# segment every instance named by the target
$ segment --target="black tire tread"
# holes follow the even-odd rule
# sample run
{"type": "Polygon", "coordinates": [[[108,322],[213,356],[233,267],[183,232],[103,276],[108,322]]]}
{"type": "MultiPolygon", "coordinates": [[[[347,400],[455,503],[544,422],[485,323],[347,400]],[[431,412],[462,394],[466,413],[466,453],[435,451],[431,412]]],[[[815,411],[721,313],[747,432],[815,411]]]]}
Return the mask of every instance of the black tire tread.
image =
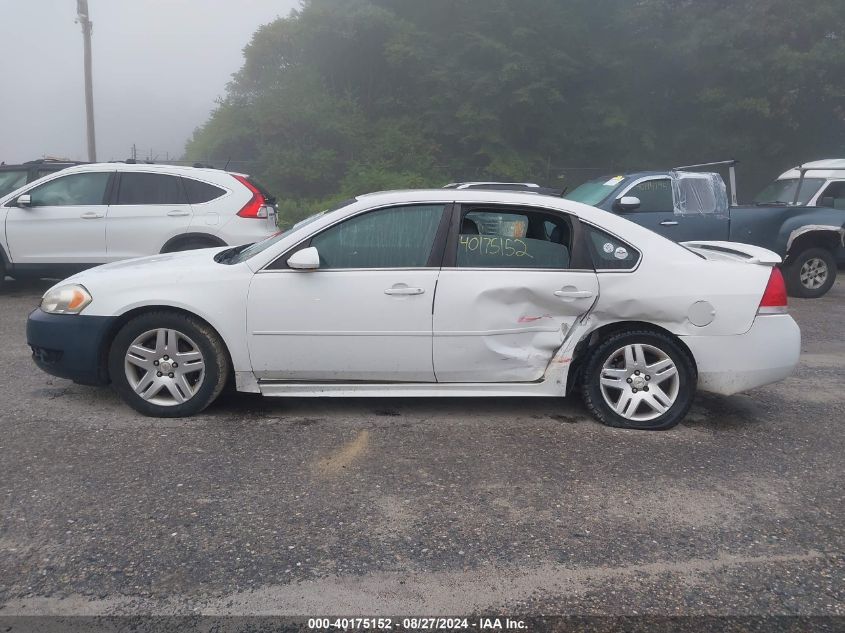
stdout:
{"type": "Polygon", "coordinates": [[[685,417],[692,405],[695,388],[696,371],[694,362],[686,348],[675,340],[672,336],[658,330],[642,329],[616,332],[604,339],[588,353],[590,354],[585,364],[580,386],[581,394],[585,405],[592,415],[604,425],[617,428],[648,430],[664,430],[674,427],[685,417]],[[593,373],[596,364],[604,361],[605,351],[612,347],[619,345],[618,341],[634,337],[655,338],[677,351],[685,359],[692,383],[690,386],[691,392],[679,408],[673,411],[671,417],[661,424],[653,425],[639,424],[634,421],[626,421],[620,418],[610,416],[603,401],[595,399],[590,390],[589,378],[593,373]]]}
{"type": "Polygon", "coordinates": [[[112,384],[124,402],[140,413],[147,416],[168,418],[187,417],[201,412],[213,403],[223,390],[228,381],[230,373],[230,362],[227,348],[217,332],[205,322],[195,317],[174,311],[161,310],[144,313],[127,322],[118,332],[112,342],[108,361],[112,384]],[[193,398],[186,403],[171,407],[163,407],[144,402],[139,406],[135,406],[140,403],[134,393],[128,390],[128,384],[124,386],[122,370],[123,364],[123,352],[116,349],[114,344],[124,331],[138,323],[141,319],[155,322],[166,319],[177,319],[197,330],[206,340],[213,350],[213,359],[206,359],[206,363],[215,361],[217,378],[212,390],[202,399],[193,398]]]}
{"type": "Polygon", "coordinates": [[[797,256],[792,258],[790,263],[783,267],[784,278],[789,296],[799,298],[818,298],[826,294],[835,283],[837,272],[837,265],[834,255],[828,249],[820,247],[813,247],[802,250],[797,256]],[[824,259],[828,267],[829,273],[825,284],[815,291],[810,291],[800,283],[800,271],[802,263],[811,257],[818,257],[824,259]]]}

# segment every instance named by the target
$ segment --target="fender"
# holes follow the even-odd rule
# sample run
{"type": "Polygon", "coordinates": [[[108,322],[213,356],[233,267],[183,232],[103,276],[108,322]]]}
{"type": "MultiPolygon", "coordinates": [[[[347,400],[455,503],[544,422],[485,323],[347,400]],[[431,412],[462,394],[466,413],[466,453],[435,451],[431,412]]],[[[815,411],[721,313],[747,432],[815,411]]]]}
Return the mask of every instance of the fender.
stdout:
{"type": "Polygon", "coordinates": [[[187,233],[181,233],[171,238],[165,243],[160,252],[163,253],[170,252],[169,249],[176,243],[194,240],[201,240],[208,243],[210,247],[216,247],[229,246],[226,242],[217,236],[209,233],[189,232],[187,233]]]}
{"type": "Polygon", "coordinates": [[[809,225],[793,230],[790,234],[787,241],[787,252],[790,249],[794,241],[799,237],[805,234],[813,232],[824,231],[838,233],[840,245],[845,246],[845,227],[839,227],[830,225],[809,225]]]}
{"type": "Polygon", "coordinates": [[[785,219],[777,235],[777,252],[786,256],[791,248],[800,237],[816,233],[834,240],[842,246],[845,239],[845,211],[825,208],[807,208],[785,219]]]}

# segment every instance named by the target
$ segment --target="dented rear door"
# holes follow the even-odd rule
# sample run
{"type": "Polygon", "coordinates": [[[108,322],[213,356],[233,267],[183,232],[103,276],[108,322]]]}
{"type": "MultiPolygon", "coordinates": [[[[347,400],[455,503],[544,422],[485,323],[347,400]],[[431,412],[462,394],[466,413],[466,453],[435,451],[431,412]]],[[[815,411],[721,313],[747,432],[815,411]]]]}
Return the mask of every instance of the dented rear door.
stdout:
{"type": "Polygon", "coordinates": [[[455,223],[457,227],[447,249],[447,261],[438,278],[434,309],[434,366],[437,382],[530,382],[542,379],[550,362],[576,320],[590,309],[598,295],[598,283],[595,271],[577,265],[578,256],[573,257],[573,220],[562,214],[542,209],[506,208],[485,205],[481,208],[462,209],[455,223]]]}

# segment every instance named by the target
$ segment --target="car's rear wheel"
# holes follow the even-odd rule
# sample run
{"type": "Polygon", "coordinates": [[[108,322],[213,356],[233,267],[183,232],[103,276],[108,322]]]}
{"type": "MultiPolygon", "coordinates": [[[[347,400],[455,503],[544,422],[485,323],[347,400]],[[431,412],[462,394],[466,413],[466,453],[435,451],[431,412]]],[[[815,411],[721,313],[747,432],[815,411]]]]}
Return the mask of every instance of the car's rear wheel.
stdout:
{"type": "Polygon", "coordinates": [[[620,332],[610,336],[594,348],[587,359],[582,380],[582,394],[587,407],[599,421],[609,426],[634,429],[661,430],[671,428],[681,421],[691,406],[696,387],[696,371],[690,356],[671,335],[649,331],[620,332]]]}
{"type": "Polygon", "coordinates": [[[784,269],[784,276],[789,295],[794,297],[805,298],[819,298],[828,292],[835,282],[837,271],[836,262],[832,253],[824,248],[815,247],[804,250],[794,257],[784,269]]]}
{"type": "Polygon", "coordinates": [[[136,317],[123,326],[114,339],[109,353],[109,372],[113,385],[121,398],[135,410],[145,415],[157,417],[186,417],[200,412],[215,400],[225,385],[229,375],[229,362],[223,342],[214,330],[198,319],[174,312],[153,312],[136,317]]]}

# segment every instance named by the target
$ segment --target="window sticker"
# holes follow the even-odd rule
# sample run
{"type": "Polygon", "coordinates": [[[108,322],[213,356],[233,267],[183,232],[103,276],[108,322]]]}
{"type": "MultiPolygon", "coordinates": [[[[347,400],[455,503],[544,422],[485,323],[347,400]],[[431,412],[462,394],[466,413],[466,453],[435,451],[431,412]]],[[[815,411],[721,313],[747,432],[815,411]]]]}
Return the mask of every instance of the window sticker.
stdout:
{"type": "Polygon", "coordinates": [[[624,180],[624,176],[616,176],[605,182],[605,186],[613,186],[617,185],[624,180]]]}
{"type": "Polygon", "coordinates": [[[614,244],[610,242],[605,242],[603,246],[603,248],[604,252],[609,254],[614,252],[614,244]]]}
{"type": "Polygon", "coordinates": [[[619,246],[621,247],[616,248],[614,255],[617,259],[622,260],[626,259],[628,256],[628,252],[626,248],[619,246]]]}

